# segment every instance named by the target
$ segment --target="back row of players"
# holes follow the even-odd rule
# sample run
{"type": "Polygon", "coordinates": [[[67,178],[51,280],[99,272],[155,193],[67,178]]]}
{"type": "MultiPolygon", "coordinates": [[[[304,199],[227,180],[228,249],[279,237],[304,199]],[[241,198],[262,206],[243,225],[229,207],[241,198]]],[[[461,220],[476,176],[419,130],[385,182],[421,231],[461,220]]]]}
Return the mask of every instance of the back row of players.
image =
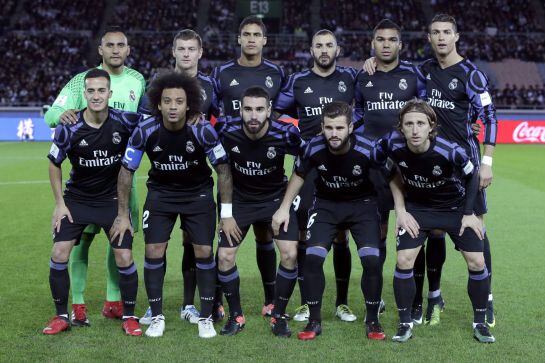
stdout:
{"type": "MultiPolygon", "coordinates": [[[[66,271],[70,247],[79,242],[70,256],[73,303],[72,324],[89,325],[83,298],[88,247],[98,227],[83,227],[92,223],[110,230],[116,208],[111,200],[99,213],[89,212],[100,196],[111,199],[115,179],[97,182],[99,168],[119,168],[123,146],[129,142],[118,181],[119,217],[110,234],[123,242],[113,243],[115,259],[110,258],[107,301],[103,310],[104,316],[124,318],[125,333],[142,334],[134,315],[137,278],[126,233],[128,209],[132,212],[136,230],[138,204],[133,190],[129,197],[131,175],[145,151],[152,162],[143,219],[146,244],[145,279],[150,306],[148,336],[162,336],[165,326],[161,308],[166,246],[178,214],[184,231],[184,300],[181,317],[198,324],[200,337],[215,336],[212,321],[222,319],[221,295],[216,290],[216,264],[211,254],[215,222],[210,173],[204,159],[205,153],[217,170],[221,204],[221,229],[217,259],[218,278],[229,304],[229,318],[221,333],[237,334],[246,324],[240,305],[238,273],[234,257],[251,224],[256,236],[256,254],[265,292],[264,315],[271,315],[274,334],[289,337],[285,308],[298,277],[303,299],[294,319],[310,321],[298,338],[312,339],[321,332],[320,306],[323,289],[323,260],[333,241],[337,285],[337,316],[346,322],[357,319],[346,304],[351,259],[346,230],[351,228],[364,269],[362,284],[367,310],[366,329],[369,339],[386,338],[377,317],[381,308],[382,268],[385,259],[388,213],[394,206],[384,171],[369,167],[369,162],[382,166],[381,154],[396,160],[395,151],[412,149],[403,142],[431,140],[419,134],[405,140],[397,134],[389,134],[397,123],[400,109],[415,96],[426,99],[432,109],[413,101],[404,113],[424,115],[432,132],[442,136],[430,148],[443,157],[430,167],[408,151],[397,167],[403,176],[408,201],[434,209],[462,208],[462,199],[475,201],[475,214],[481,218],[486,211],[484,190],[492,180],[491,164],[497,124],[485,77],[473,64],[456,53],[457,29],[453,17],[438,14],[430,25],[429,38],[437,57],[418,67],[399,60],[401,28],[387,19],[374,28],[372,45],[375,55],[358,75],[354,69],[336,66],[339,49],[334,34],[324,29],[312,37],[313,68],[284,78],[283,69],[261,57],[266,40],[265,27],[259,18],[246,18],[239,27],[240,57],[215,69],[211,78],[198,72],[198,61],[203,53],[200,36],[191,30],[181,31],[174,39],[175,72],[191,78],[170,74],[157,78],[144,98],[145,83],[139,73],[123,65],[130,51],[124,33],[117,28],[106,32],[99,47],[104,72],[92,71],[79,74],[64,88],[45,118],[52,127],[60,121],[51,155],[53,176],[65,156],[70,157],[75,171],[65,190],[64,200],[76,199],[82,214],[103,217],[103,221],[76,218],[72,234],[61,233],[67,211],[72,222],[75,210],[63,208],[59,179],[53,184],[58,204],[53,221],[58,232],[51,263],[51,284],[58,315],[43,333],[57,333],[69,327],[67,309],[69,279],[66,271]],[[464,183],[448,179],[461,165],[464,175],[477,176],[480,191],[473,197],[464,199],[464,183]],[[284,154],[302,155],[286,194],[283,161],[284,154]],[[485,124],[485,144],[483,161],[471,126],[479,116],[485,124]],[[198,112],[220,117],[215,128],[202,122],[186,127],[186,120],[195,119],[198,112]],[[271,114],[270,102],[276,112],[299,118],[299,129],[276,120],[271,114]],[[114,108],[157,115],[142,122],[141,116],[100,109],[107,102],[114,108]],[[282,256],[277,272],[271,224],[272,214],[280,207],[273,224],[278,233],[273,236],[282,256]],[[89,86],[105,78],[112,98],[101,96],[101,85],[89,86]],[[200,314],[194,306],[195,279],[202,299],[200,314]],[[116,120],[120,131],[99,126],[106,120],[116,120]],[[374,220],[369,212],[379,207],[380,220],[374,220]],[[197,96],[189,79],[200,80],[197,96]],[[289,224],[286,216],[288,206],[293,205],[289,224]],[[355,103],[349,114],[345,105],[355,103]],[[408,193],[413,186],[421,193],[408,193]],[[350,214],[356,204],[358,214],[350,214]],[[428,194],[437,191],[436,200],[428,194]]],[[[445,256],[444,231],[452,232],[452,223],[461,223],[459,218],[446,218],[450,223],[434,225],[407,216],[400,204],[397,217],[403,228],[398,237],[412,235],[417,244],[400,244],[395,276],[396,296],[402,322],[394,340],[408,340],[413,323],[422,323],[422,294],[425,260],[428,264],[429,293],[426,322],[437,325],[444,304],[439,289],[441,269],[445,256]],[[429,235],[427,259],[418,246],[429,235]],[[417,246],[418,257],[402,253],[417,246]]],[[[466,257],[470,271],[469,287],[475,312],[474,335],[480,341],[494,341],[485,323],[495,325],[489,288],[491,266],[488,240],[483,232],[483,242],[465,246],[464,241],[456,243],[466,257]],[[472,252],[482,255],[483,248],[487,267],[472,252]]],[[[422,120],[412,120],[413,127],[422,126],[422,120]]]]}

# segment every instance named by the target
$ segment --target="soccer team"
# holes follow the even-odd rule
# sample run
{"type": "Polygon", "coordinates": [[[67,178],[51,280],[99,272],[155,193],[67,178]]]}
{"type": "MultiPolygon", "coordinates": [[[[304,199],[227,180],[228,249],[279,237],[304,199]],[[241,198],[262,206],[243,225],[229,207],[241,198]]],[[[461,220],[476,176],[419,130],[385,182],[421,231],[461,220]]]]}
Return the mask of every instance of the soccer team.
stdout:
{"type": "Polygon", "coordinates": [[[84,299],[89,245],[102,227],[109,238],[107,258],[107,294],[102,315],[123,320],[122,327],[127,335],[142,335],[141,323],[149,325],[144,335],[159,338],[165,331],[165,318],[162,311],[162,292],[167,263],[166,249],[179,215],[185,248],[182,264],[184,291],[180,317],[198,326],[200,338],[215,337],[214,323],[224,319],[223,294],[227,301],[229,313],[220,335],[236,335],[246,326],[239,292],[240,280],[236,262],[238,248],[252,225],[256,241],[256,258],[264,288],[263,316],[269,317],[274,336],[291,337],[286,306],[298,281],[302,300],[292,319],[308,322],[297,338],[308,341],[321,334],[321,306],[325,282],[323,264],[332,246],[336,282],[336,316],[344,322],[358,319],[347,304],[351,265],[348,233],[352,234],[363,269],[361,283],[366,309],[365,328],[368,339],[384,340],[386,336],[378,318],[386,307],[381,297],[389,211],[396,210],[397,261],[394,276],[394,293],[401,323],[392,339],[403,343],[413,336],[413,324],[438,324],[445,305],[440,292],[441,269],[446,256],[445,237],[446,232],[466,260],[469,273],[468,292],[473,308],[473,337],[483,343],[496,341],[489,329],[495,322],[492,302],[490,246],[482,218],[486,212],[485,190],[492,181],[492,158],[497,130],[495,111],[488,89],[488,79],[475,65],[457,53],[456,46],[459,36],[454,18],[441,13],[433,18],[427,34],[436,57],[417,66],[398,58],[402,47],[400,26],[386,19],[373,29],[372,47],[374,54],[360,71],[335,64],[340,51],[334,33],[323,29],[314,34],[310,50],[314,67],[286,77],[281,67],[261,57],[267,39],[265,26],[259,17],[246,17],[239,26],[240,57],[215,68],[210,77],[197,70],[203,51],[200,35],[189,29],[180,31],[173,39],[174,70],[156,75],[147,90],[143,76],[123,64],[131,51],[125,34],[118,27],[105,30],[98,49],[103,61],[100,66],[75,76],[63,89],[44,118],[56,131],[49,155],[49,173],[56,204],[52,219],[53,241],[49,281],[57,313],[42,332],[53,335],[76,326],[90,326],[84,299]],[[151,162],[142,219],[145,247],[144,280],[150,306],[141,320],[134,315],[139,276],[130,250],[139,219],[134,176],[145,153],[151,162]],[[484,125],[484,150],[481,158],[475,121],[480,118],[484,125]],[[61,163],[68,157],[72,170],[63,193],[61,163]],[[296,159],[289,183],[283,169],[286,154],[296,159]],[[423,283],[426,270],[429,284],[428,302],[425,315],[422,306],[423,283]],[[298,118],[298,126],[278,119],[283,113],[298,118]],[[211,164],[217,174],[218,194],[214,200],[211,164]],[[217,214],[219,218],[218,249],[213,251],[217,214]],[[68,316],[68,290],[72,290],[72,313],[68,316]],[[199,289],[200,311],[194,305],[195,288],[199,289]],[[275,244],[281,254],[278,267],[275,244]]]}

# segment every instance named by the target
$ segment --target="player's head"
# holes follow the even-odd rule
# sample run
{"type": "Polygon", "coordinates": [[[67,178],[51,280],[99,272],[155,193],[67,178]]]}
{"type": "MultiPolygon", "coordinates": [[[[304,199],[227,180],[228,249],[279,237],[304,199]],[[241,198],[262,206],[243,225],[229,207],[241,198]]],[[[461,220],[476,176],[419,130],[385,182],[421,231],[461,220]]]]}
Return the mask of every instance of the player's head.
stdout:
{"type": "Polygon", "coordinates": [[[176,61],[175,69],[182,71],[186,71],[197,68],[199,59],[201,58],[203,53],[202,40],[199,34],[193,30],[189,29],[185,29],[178,32],[175,36],[173,42],[172,53],[176,61]]]}
{"type": "Polygon", "coordinates": [[[377,59],[377,60],[388,64],[398,60],[400,51],[402,47],[401,36],[401,27],[394,22],[388,19],[381,20],[373,30],[373,37],[371,45],[377,59]]]}
{"type": "Polygon", "coordinates": [[[270,96],[264,88],[257,86],[245,89],[241,96],[241,108],[240,112],[244,127],[247,132],[251,134],[257,134],[266,126],[271,114],[270,96]]]}
{"type": "Polygon", "coordinates": [[[416,98],[407,102],[400,111],[398,127],[399,131],[403,134],[408,144],[414,147],[420,146],[436,136],[437,130],[437,117],[434,111],[430,105],[424,101],[416,98]]]}
{"type": "Polygon", "coordinates": [[[348,103],[340,101],[335,101],[325,105],[322,111],[322,128],[323,134],[327,142],[329,149],[333,151],[338,151],[343,149],[347,144],[349,140],[349,135],[353,132],[352,113],[352,108],[348,103]]]}
{"type": "Polygon", "coordinates": [[[110,78],[109,73],[102,69],[94,68],[87,72],[84,78],[84,96],[87,102],[88,109],[94,112],[98,112],[102,111],[108,107],[108,101],[112,94],[110,87],[110,78]]]}
{"type": "Polygon", "coordinates": [[[98,52],[102,57],[102,61],[111,68],[115,69],[123,66],[130,53],[130,49],[126,35],[120,27],[108,27],[103,33],[101,37],[101,42],[98,48],[98,52]]]}
{"type": "Polygon", "coordinates": [[[266,27],[261,18],[254,16],[248,16],[241,21],[239,28],[238,39],[238,43],[241,47],[241,51],[244,55],[249,56],[260,55],[264,46],[267,44],[266,27]]]}
{"type": "Polygon", "coordinates": [[[340,52],[340,48],[337,43],[334,33],[326,29],[322,29],[315,33],[312,38],[312,42],[310,52],[313,58],[315,66],[317,66],[323,69],[329,69],[336,65],[336,59],[340,52]]]}
{"type": "Polygon", "coordinates": [[[428,39],[431,44],[432,48],[437,56],[442,56],[444,57],[456,50],[456,43],[459,39],[459,35],[455,18],[447,14],[436,14],[429,25],[428,34],[428,39]]]}
{"type": "Polygon", "coordinates": [[[169,72],[159,76],[151,84],[147,94],[155,114],[162,117],[164,122],[169,122],[174,123],[186,120],[200,113],[201,100],[201,89],[197,79],[180,73],[173,72],[169,72]]]}

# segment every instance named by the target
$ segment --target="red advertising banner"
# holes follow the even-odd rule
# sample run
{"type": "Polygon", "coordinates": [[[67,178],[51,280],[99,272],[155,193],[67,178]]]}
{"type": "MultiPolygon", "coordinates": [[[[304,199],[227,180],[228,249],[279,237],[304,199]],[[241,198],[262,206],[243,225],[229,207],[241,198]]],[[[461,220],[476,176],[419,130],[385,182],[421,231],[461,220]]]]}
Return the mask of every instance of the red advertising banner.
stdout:
{"type": "MultiPolygon", "coordinates": [[[[541,120],[518,120],[500,119],[498,122],[498,126],[497,143],[500,144],[504,143],[521,144],[545,144],[545,119],[541,120]]],[[[482,127],[479,135],[479,139],[482,143],[484,129],[482,127]]]]}

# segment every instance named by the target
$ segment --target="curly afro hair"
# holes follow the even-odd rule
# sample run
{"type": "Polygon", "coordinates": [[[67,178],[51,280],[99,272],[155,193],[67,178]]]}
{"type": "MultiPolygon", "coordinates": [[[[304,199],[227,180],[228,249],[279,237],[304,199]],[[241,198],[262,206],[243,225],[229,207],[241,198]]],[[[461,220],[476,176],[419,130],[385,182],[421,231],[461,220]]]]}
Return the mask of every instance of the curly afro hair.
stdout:
{"type": "Polygon", "coordinates": [[[163,90],[168,89],[183,89],[186,94],[187,100],[186,100],[188,108],[186,117],[190,118],[200,113],[202,101],[202,89],[199,82],[196,77],[191,77],[171,71],[160,75],[154,80],[152,82],[147,92],[151,108],[155,116],[160,116],[161,114],[158,108],[161,102],[163,90]]]}

